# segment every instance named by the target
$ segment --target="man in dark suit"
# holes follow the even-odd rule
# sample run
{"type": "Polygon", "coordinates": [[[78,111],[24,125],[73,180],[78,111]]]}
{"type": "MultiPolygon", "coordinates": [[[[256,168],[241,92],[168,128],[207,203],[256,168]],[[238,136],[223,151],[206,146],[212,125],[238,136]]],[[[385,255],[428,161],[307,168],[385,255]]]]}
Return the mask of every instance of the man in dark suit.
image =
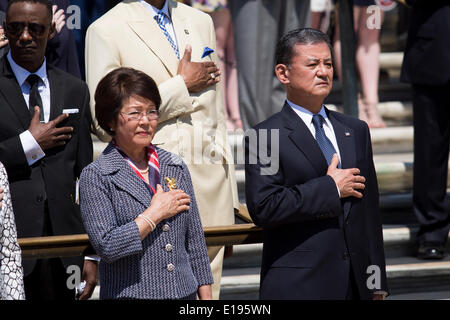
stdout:
{"type": "Polygon", "coordinates": [[[260,299],[381,299],[387,294],[385,264],[381,224],[378,208],[378,194],[377,181],[373,163],[370,133],[367,125],[358,119],[328,110],[322,105],[332,86],[333,72],[331,46],[328,37],[320,31],[312,29],[297,29],[286,34],[278,43],[277,48],[275,74],[286,89],[287,99],[281,111],[256,126],[255,131],[246,133],[246,198],[249,211],[256,224],[264,228],[264,243],[261,274],[260,299]]]}
{"type": "Polygon", "coordinates": [[[450,2],[441,0],[433,1],[410,0],[409,2],[413,7],[406,49],[403,62],[401,80],[412,84],[413,92],[414,153],[413,210],[420,224],[418,239],[419,244],[418,257],[425,259],[443,259],[450,226],[450,214],[446,199],[449,153],[450,131],[450,43],[449,39],[450,29],[450,2]]]}
{"type": "MultiPolygon", "coordinates": [[[[9,41],[10,51],[0,61],[0,160],[5,166],[9,177],[12,200],[19,238],[28,237],[60,235],[85,233],[76,199],[76,180],[84,167],[92,161],[92,144],[89,128],[91,118],[89,108],[89,93],[86,84],[74,77],[46,63],[45,57],[46,43],[54,34],[51,2],[44,0],[11,0],[6,13],[5,31],[9,41]]],[[[74,299],[74,290],[68,289],[66,268],[70,265],[83,265],[82,257],[58,259],[24,260],[25,287],[27,299],[74,299]]],[[[96,281],[96,262],[85,261],[83,275],[87,282],[87,289],[83,298],[87,298],[91,294],[96,281]]]]}

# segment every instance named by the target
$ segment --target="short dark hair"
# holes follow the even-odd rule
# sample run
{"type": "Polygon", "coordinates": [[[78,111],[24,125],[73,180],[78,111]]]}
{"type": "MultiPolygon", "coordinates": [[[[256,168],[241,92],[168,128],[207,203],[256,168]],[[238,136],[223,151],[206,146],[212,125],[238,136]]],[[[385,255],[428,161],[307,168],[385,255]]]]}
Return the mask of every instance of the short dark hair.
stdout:
{"type": "Polygon", "coordinates": [[[50,22],[51,24],[53,17],[53,11],[52,7],[53,5],[51,0],[9,0],[8,3],[8,5],[5,14],[6,19],[8,16],[8,11],[12,4],[17,3],[23,2],[38,3],[45,5],[47,7],[48,15],[49,13],[50,22]]]}
{"type": "Polygon", "coordinates": [[[97,86],[94,97],[95,101],[95,113],[99,126],[113,137],[114,133],[109,126],[117,117],[125,102],[133,95],[147,99],[153,102],[158,110],[161,103],[161,97],[157,86],[154,80],[144,72],[130,68],[121,67],[110,72],[103,78],[100,81],[97,86]]]}
{"type": "Polygon", "coordinates": [[[276,49],[276,64],[283,64],[289,66],[295,54],[294,46],[298,44],[309,45],[320,43],[326,43],[330,50],[331,55],[333,55],[333,49],[328,35],[319,30],[310,28],[303,28],[290,31],[286,34],[278,41],[276,49]]]}

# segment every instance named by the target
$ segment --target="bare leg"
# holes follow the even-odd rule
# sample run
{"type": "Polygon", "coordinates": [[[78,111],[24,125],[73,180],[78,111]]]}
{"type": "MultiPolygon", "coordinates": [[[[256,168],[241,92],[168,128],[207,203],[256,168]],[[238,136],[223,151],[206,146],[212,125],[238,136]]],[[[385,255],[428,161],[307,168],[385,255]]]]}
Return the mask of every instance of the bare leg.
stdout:
{"type": "MultiPolygon", "coordinates": [[[[339,81],[342,81],[342,73],[341,50],[341,42],[339,36],[340,28],[339,21],[338,12],[336,9],[335,16],[335,21],[336,21],[334,37],[333,41],[334,53],[334,68],[339,81]]],[[[363,121],[368,122],[368,117],[365,105],[359,94],[358,96],[358,118],[363,121]]],[[[355,27],[359,24],[360,18],[354,7],[353,11],[354,15],[354,19],[355,33],[357,33],[357,27],[355,27]]],[[[335,8],[338,9],[338,7],[335,8]]]]}
{"type": "Polygon", "coordinates": [[[226,61],[225,59],[227,78],[226,105],[226,109],[230,118],[233,122],[235,129],[242,129],[242,123],[240,115],[238,93],[238,82],[236,62],[234,42],[233,24],[232,23],[230,13],[228,9],[226,9],[229,18],[226,47],[226,61]]]}
{"type": "Polygon", "coordinates": [[[378,128],[386,126],[378,112],[377,106],[378,102],[379,63],[380,48],[379,39],[380,29],[369,29],[367,26],[367,21],[370,16],[367,12],[367,7],[362,7],[354,6],[355,25],[357,38],[356,61],[360,76],[362,93],[362,101],[364,105],[367,116],[367,122],[369,127],[378,128]]]}
{"type": "Polygon", "coordinates": [[[216,47],[217,53],[219,60],[219,67],[222,73],[220,82],[222,86],[223,98],[223,102],[227,128],[230,130],[234,130],[234,126],[228,114],[226,104],[227,106],[227,81],[228,77],[227,70],[225,62],[226,57],[226,53],[225,49],[227,38],[227,18],[224,12],[226,10],[218,10],[210,13],[214,24],[216,36],[216,47]]]}

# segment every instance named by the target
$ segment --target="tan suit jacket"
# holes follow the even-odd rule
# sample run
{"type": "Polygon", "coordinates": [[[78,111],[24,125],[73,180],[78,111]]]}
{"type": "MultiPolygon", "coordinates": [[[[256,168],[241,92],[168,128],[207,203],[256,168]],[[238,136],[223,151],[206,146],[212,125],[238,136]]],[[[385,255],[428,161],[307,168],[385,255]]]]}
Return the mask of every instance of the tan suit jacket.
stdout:
{"type": "MultiPolygon", "coordinates": [[[[160,147],[181,156],[188,166],[192,177],[196,198],[198,204],[203,226],[229,225],[234,223],[233,206],[236,210],[239,206],[233,160],[227,138],[221,88],[220,84],[208,88],[197,94],[189,93],[183,79],[177,73],[179,61],[172,47],[154,19],[144,6],[136,0],[127,0],[120,3],[92,24],[88,30],[86,40],[86,73],[88,85],[93,97],[97,85],[101,78],[111,71],[119,67],[131,67],[145,72],[154,79],[158,86],[162,99],[158,129],[153,142],[160,147]]],[[[213,23],[209,15],[173,0],[167,0],[181,58],[188,43],[192,46],[192,61],[214,61],[218,66],[218,58],[216,52],[205,58],[201,59],[205,46],[215,50],[215,35],[213,23]]],[[[111,138],[94,122],[95,131],[100,140],[107,141],[111,138]]],[[[95,116],[94,100],[90,105],[95,116]]]]}

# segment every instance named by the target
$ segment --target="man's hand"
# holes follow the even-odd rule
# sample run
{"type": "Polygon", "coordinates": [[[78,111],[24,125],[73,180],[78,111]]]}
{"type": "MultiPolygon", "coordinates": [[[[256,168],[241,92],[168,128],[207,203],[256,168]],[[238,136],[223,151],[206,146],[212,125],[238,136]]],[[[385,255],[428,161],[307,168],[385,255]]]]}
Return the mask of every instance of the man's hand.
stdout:
{"type": "Polygon", "coordinates": [[[187,45],[183,58],[180,60],[178,68],[177,74],[181,75],[188,89],[188,91],[194,93],[199,92],[213,85],[217,84],[220,80],[220,72],[218,68],[215,63],[210,61],[206,62],[191,62],[191,57],[192,49],[190,45],[187,45]]]}
{"type": "Polygon", "coordinates": [[[356,190],[364,190],[365,186],[364,184],[366,180],[363,176],[360,176],[360,170],[357,168],[345,169],[341,169],[337,168],[339,161],[337,154],[334,154],[330,165],[328,168],[327,175],[331,176],[335,182],[340,192],[340,197],[343,198],[353,196],[357,198],[361,198],[363,197],[362,193],[361,193],[356,190]]]}
{"type": "Polygon", "coordinates": [[[71,134],[73,131],[73,127],[65,127],[57,128],[58,124],[69,116],[68,114],[62,114],[55,119],[46,123],[41,123],[39,119],[40,119],[40,109],[37,105],[35,108],[35,112],[30,124],[29,130],[32,135],[40,146],[42,150],[46,150],[55,147],[65,145],[67,140],[71,139],[71,134]]]}
{"type": "Polygon", "coordinates": [[[374,293],[373,296],[373,300],[385,300],[386,295],[384,294],[378,294],[374,293]]]}
{"type": "Polygon", "coordinates": [[[85,260],[83,266],[82,281],[86,281],[86,285],[84,290],[79,298],[79,300],[86,300],[90,298],[97,284],[98,274],[98,262],[90,260],[85,260]]]}
{"type": "Polygon", "coordinates": [[[2,48],[6,46],[9,42],[5,35],[5,31],[4,31],[3,27],[0,26],[0,48],[2,48]]]}
{"type": "Polygon", "coordinates": [[[53,14],[53,18],[52,23],[55,23],[55,26],[57,33],[60,33],[66,22],[65,23],[65,19],[64,10],[62,9],[56,10],[58,9],[57,5],[53,5],[52,8],[53,14]]]}

